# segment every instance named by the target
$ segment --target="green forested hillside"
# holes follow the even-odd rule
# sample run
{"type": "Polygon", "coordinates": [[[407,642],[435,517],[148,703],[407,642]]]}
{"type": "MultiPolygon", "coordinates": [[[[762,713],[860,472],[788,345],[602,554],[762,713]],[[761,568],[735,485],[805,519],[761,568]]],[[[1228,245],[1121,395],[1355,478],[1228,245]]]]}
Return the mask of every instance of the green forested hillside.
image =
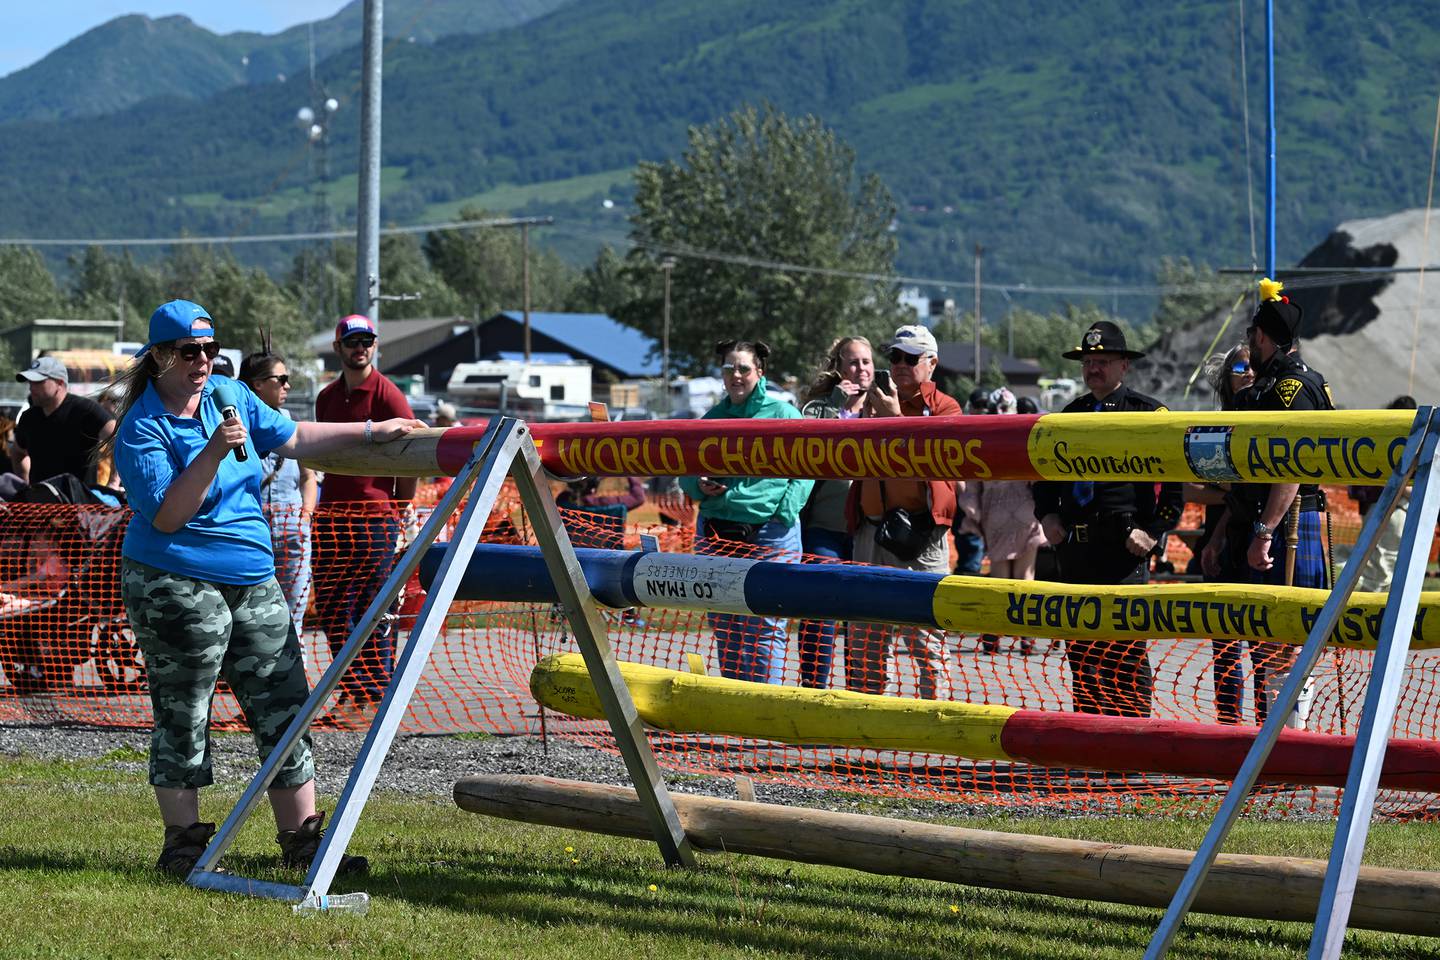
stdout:
{"type": "MultiPolygon", "coordinates": [[[[668,157],[683,147],[686,127],[764,99],[793,115],[812,112],[854,144],[862,170],[878,172],[900,201],[900,268],[909,275],[964,278],[973,243],[985,244],[987,277],[996,282],[1039,284],[1149,281],[1164,254],[1225,266],[1250,263],[1236,3],[1200,0],[1183,5],[1045,0],[790,0],[782,5],[764,0],[578,0],[548,16],[493,34],[393,46],[387,61],[385,104],[386,217],[397,222],[422,220],[479,194],[513,196],[517,207],[554,213],[583,236],[624,227],[597,203],[606,190],[639,160],[668,157]],[[575,184],[600,184],[594,197],[575,192],[575,184]]],[[[291,120],[301,91],[274,82],[225,91],[202,103],[156,100],[104,118],[0,125],[0,201],[7,235],[131,235],[311,227],[314,207],[301,201],[309,166],[291,120]]],[[[1440,33],[1430,4],[1422,1],[1296,0],[1278,18],[1281,261],[1295,260],[1340,220],[1423,204],[1440,66],[1440,33]]],[[[1257,205],[1263,198],[1263,52],[1259,6],[1250,2],[1247,23],[1252,150],[1257,205]]],[[[349,173],[356,163],[356,109],[342,109],[328,151],[332,171],[349,173]]],[[[358,53],[351,48],[321,65],[328,89],[353,97],[358,89],[358,53]]]]}
{"type": "MultiPolygon", "coordinates": [[[[106,115],[160,95],[201,100],[228,88],[246,84],[275,82],[281,76],[299,75],[308,70],[312,29],[317,57],[323,59],[361,42],[363,0],[353,0],[332,17],[269,36],[245,31],[218,36],[182,16],[152,18],[136,15],[118,17],[75,38],[33,65],[0,79],[0,122],[106,115]]],[[[547,13],[570,0],[392,0],[387,6],[386,35],[424,43],[452,34],[479,34],[520,24],[547,13]]]]}

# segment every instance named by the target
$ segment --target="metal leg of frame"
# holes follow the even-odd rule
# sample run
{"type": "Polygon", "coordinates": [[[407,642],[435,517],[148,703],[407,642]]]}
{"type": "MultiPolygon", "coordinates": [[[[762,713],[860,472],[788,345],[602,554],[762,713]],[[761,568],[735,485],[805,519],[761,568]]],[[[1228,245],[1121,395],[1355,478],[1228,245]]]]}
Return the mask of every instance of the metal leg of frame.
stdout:
{"type": "Polygon", "coordinates": [[[696,859],[651,750],[634,703],[619,671],[609,641],[608,630],[596,604],[549,490],[546,475],[532,441],[523,444],[522,459],[513,465],[512,472],[547,565],[618,746],[667,866],[692,866],[696,859]]]}
{"type": "Polygon", "coordinates": [[[1389,736],[1400,692],[1432,538],[1440,508],[1440,463],[1435,457],[1440,435],[1432,431],[1426,439],[1380,631],[1374,668],[1368,687],[1329,861],[1308,956],[1312,960],[1333,960],[1340,957],[1389,736]]]}
{"type": "Polygon", "coordinates": [[[1165,955],[1226,837],[1238,816],[1287,719],[1296,704],[1301,687],[1309,677],[1326,646],[1338,619],[1359,579],[1361,568],[1375,545],[1403,487],[1416,472],[1423,452],[1433,452],[1436,412],[1431,406],[1418,409],[1398,470],[1388,480],[1377,503],[1368,512],[1355,547],[1301,649],[1289,677],[1259,732],[1203,841],[1182,880],[1144,955],[1147,960],[1158,960],[1165,955]]]}
{"type": "MultiPolygon", "coordinates": [[[[496,438],[516,431],[516,420],[496,418],[474,449],[474,453],[422,528],[328,668],[213,839],[187,879],[191,886],[274,898],[300,900],[306,895],[306,888],[260,881],[213,871],[241,827],[252,814],[280,766],[309,727],[398,594],[484,467],[498,474],[495,493],[504,479],[504,469],[493,469],[503,443],[496,438]]],[[[395,679],[406,669],[398,665],[379,712],[383,714],[394,699],[395,679]]],[[[407,665],[413,658],[413,641],[402,656],[407,665]]],[[[327,834],[327,845],[334,832],[334,824],[327,834]]],[[[315,890],[312,876],[306,886],[315,890]]],[[[423,612],[415,632],[424,621],[423,612]]],[[[318,853],[315,865],[322,863],[318,853]]]]}
{"type": "Polygon", "coordinates": [[[529,437],[528,426],[512,419],[500,431],[476,475],[475,487],[454,532],[416,623],[362,747],[306,879],[308,900],[327,892],[399,727],[434,645],[443,629],[452,601],[505,480],[507,468],[529,437]]]}

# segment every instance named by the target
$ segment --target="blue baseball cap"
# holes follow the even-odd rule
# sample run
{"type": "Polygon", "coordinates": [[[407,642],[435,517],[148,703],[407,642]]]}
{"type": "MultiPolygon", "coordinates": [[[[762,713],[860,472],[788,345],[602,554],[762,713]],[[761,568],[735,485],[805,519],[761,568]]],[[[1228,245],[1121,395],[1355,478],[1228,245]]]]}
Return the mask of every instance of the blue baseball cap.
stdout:
{"type": "Polygon", "coordinates": [[[216,331],[214,321],[203,307],[188,300],[173,300],[159,306],[152,314],[149,321],[148,342],[135,356],[143,356],[154,344],[170,342],[187,337],[215,336],[216,331]]]}

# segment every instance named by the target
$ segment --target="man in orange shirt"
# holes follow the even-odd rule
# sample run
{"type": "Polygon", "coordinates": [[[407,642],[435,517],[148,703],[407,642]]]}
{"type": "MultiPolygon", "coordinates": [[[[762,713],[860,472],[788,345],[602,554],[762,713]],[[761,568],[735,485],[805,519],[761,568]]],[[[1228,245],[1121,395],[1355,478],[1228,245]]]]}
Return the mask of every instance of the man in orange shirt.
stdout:
{"type": "MultiPolygon", "coordinates": [[[[852,483],[847,504],[847,522],[854,537],[853,558],[859,562],[943,574],[950,573],[947,535],[958,511],[954,481],[866,480],[852,483]]],[[[945,632],[934,628],[869,625],[852,625],[846,651],[846,686],[851,691],[885,694],[890,650],[897,636],[904,641],[907,651],[917,659],[919,696],[928,699],[952,699],[945,632]]],[[[938,361],[938,347],[931,330],[919,325],[899,326],[887,348],[891,375],[888,390],[877,380],[868,393],[865,417],[961,415],[961,405],[932,382],[938,361]]]]}
{"type": "MultiPolygon", "coordinates": [[[[333,655],[342,647],[391,572],[401,528],[400,506],[414,499],[416,478],[327,475],[322,485],[315,520],[315,599],[318,616],[333,655]]],[[[316,420],[322,422],[370,422],[414,415],[402,391],[374,367],[379,334],[370,318],[354,314],[338,321],[333,346],[341,362],[341,376],[321,390],[316,400],[316,420]]],[[[369,642],[340,682],[341,699],[332,718],[347,725],[364,726],[383,695],[393,668],[393,622],[387,617],[378,624],[369,642]]]]}

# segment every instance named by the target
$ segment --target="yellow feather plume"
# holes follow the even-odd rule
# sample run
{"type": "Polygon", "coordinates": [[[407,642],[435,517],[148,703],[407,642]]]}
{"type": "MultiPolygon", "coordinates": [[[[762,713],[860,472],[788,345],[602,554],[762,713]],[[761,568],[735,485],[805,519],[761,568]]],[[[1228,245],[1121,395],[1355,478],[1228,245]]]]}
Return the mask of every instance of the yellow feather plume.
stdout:
{"type": "Polygon", "coordinates": [[[1260,281],[1260,301],[1276,301],[1281,299],[1281,291],[1284,285],[1282,281],[1275,281],[1268,278],[1265,278],[1260,281]]]}

